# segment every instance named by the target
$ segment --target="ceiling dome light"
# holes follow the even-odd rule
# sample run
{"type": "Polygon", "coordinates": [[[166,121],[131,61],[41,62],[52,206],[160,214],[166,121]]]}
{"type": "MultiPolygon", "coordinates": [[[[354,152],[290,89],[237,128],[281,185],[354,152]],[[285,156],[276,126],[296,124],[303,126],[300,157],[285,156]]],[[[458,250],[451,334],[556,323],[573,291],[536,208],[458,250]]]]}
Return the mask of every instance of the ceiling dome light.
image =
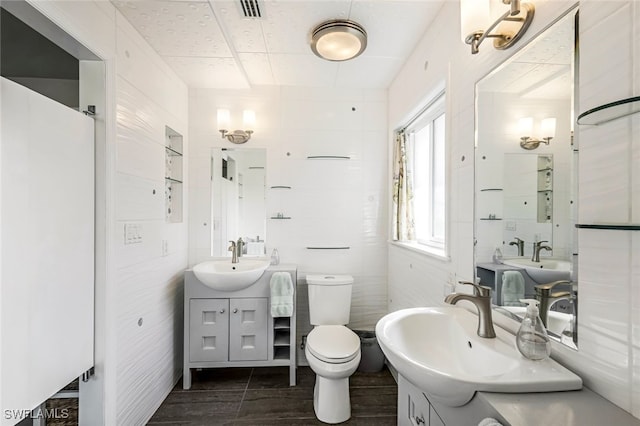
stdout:
{"type": "Polygon", "coordinates": [[[321,24],[313,30],[311,41],[311,50],[319,57],[331,61],[345,61],[359,56],[365,49],[367,45],[367,34],[363,27],[355,22],[346,20],[332,20],[321,24]]]}

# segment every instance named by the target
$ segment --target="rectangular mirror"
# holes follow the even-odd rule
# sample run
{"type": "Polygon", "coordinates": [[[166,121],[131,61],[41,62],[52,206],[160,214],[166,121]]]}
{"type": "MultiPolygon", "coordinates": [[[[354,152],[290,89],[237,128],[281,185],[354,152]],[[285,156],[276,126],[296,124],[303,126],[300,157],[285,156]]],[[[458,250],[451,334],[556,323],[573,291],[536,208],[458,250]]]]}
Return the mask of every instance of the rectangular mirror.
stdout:
{"type": "Polygon", "coordinates": [[[552,336],[574,348],[576,343],[577,286],[575,282],[575,247],[577,152],[573,141],[575,53],[575,9],[551,26],[516,54],[476,84],[476,136],[475,249],[476,273],[482,284],[493,288],[493,303],[501,307],[496,310],[514,318],[524,316],[525,309],[521,299],[539,299],[541,316],[552,336]],[[544,292],[541,285],[556,283],[551,290],[544,292]]]}
{"type": "Polygon", "coordinates": [[[242,256],[264,256],[266,241],[266,193],[265,189],[266,167],[266,149],[240,149],[212,148],[211,153],[211,221],[212,225],[211,242],[211,257],[223,257],[231,255],[228,251],[229,241],[237,241],[240,237],[245,242],[242,256]]]}

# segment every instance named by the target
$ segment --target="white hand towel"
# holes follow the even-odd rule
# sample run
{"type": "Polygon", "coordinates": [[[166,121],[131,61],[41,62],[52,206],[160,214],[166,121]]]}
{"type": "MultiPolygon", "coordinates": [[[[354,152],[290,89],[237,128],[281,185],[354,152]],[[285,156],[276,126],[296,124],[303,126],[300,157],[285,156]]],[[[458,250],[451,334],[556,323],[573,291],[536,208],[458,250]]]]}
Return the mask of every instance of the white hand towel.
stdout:
{"type": "Polygon", "coordinates": [[[274,272],[270,280],[271,302],[271,313],[272,317],[290,317],[293,313],[293,303],[294,289],[290,273],[285,272],[274,272]]]}
{"type": "Polygon", "coordinates": [[[523,305],[518,301],[524,298],[525,283],[524,278],[519,271],[504,271],[502,275],[502,288],[501,292],[502,298],[502,306],[519,306],[523,305]]]}
{"type": "Polygon", "coordinates": [[[504,426],[500,422],[493,418],[485,418],[477,425],[480,426],[504,426]]]}

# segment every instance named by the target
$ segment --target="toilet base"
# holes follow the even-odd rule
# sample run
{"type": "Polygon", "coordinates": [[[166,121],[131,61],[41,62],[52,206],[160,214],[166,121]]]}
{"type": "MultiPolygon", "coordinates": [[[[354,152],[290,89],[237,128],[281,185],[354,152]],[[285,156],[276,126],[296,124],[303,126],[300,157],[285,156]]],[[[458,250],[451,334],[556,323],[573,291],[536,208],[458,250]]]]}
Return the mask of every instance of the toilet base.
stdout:
{"type": "Polygon", "coordinates": [[[327,379],[316,374],[316,382],[314,388],[314,409],[317,419],[325,423],[334,424],[344,422],[350,418],[351,414],[349,391],[349,378],[335,379],[327,379]]]}

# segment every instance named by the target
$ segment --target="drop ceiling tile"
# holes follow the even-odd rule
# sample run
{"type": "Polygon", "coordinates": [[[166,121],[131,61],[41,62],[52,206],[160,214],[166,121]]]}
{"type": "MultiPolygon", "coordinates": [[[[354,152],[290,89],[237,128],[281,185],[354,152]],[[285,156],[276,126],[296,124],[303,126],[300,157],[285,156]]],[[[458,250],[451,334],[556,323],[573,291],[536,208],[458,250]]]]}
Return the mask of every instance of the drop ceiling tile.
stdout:
{"type": "Polygon", "coordinates": [[[263,53],[239,53],[239,57],[242,65],[246,72],[252,85],[274,85],[275,82],[268,55],[263,53]]]}
{"type": "Polygon", "coordinates": [[[200,58],[178,57],[164,57],[165,60],[178,75],[186,82],[189,87],[206,88],[219,88],[240,89],[248,88],[249,85],[238,68],[234,59],[230,58],[200,58]]]}
{"type": "Polygon", "coordinates": [[[353,60],[339,63],[338,71],[335,86],[340,87],[375,88],[387,86],[389,83],[399,71],[404,62],[402,59],[385,57],[373,57],[361,56],[353,60]],[[376,71],[370,71],[363,73],[363,69],[376,71]]]}
{"type": "Polygon", "coordinates": [[[203,2],[143,1],[116,2],[115,5],[156,51],[162,56],[224,57],[232,57],[231,52],[216,21],[212,11],[208,3],[203,2]]]}
{"type": "Polygon", "coordinates": [[[276,84],[283,85],[300,86],[317,87],[321,86],[328,87],[334,86],[338,67],[338,63],[326,61],[320,59],[312,55],[271,54],[271,64],[276,84]]]}
{"type": "Polygon", "coordinates": [[[351,0],[315,0],[313,1],[270,1],[265,4],[266,18],[261,22],[267,48],[270,53],[307,53],[311,52],[309,45],[311,32],[318,24],[331,19],[348,19],[351,0]]]}
{"type": "Polygon", "coordinates": [[[266,53],[266,47],[261,24],[262,20],[258,18],[246,18],[241,13],[240,9],[237,5],[237,2],[222,1],[213,3],[216,15],[220,18],[227,33],[230,37],[236,51],[240,53],[266,53]]]}
{"type": "Polygon", "coordinates": [[[433,1],[357,1],[353,2],[350,14],[350,18],[363,26],[368,33],[368,45],[365,54],[375,56],[385,56],[406,58],[412,51],[428,25],[436,16],[441,6],[441,2],[433,1]]]}

